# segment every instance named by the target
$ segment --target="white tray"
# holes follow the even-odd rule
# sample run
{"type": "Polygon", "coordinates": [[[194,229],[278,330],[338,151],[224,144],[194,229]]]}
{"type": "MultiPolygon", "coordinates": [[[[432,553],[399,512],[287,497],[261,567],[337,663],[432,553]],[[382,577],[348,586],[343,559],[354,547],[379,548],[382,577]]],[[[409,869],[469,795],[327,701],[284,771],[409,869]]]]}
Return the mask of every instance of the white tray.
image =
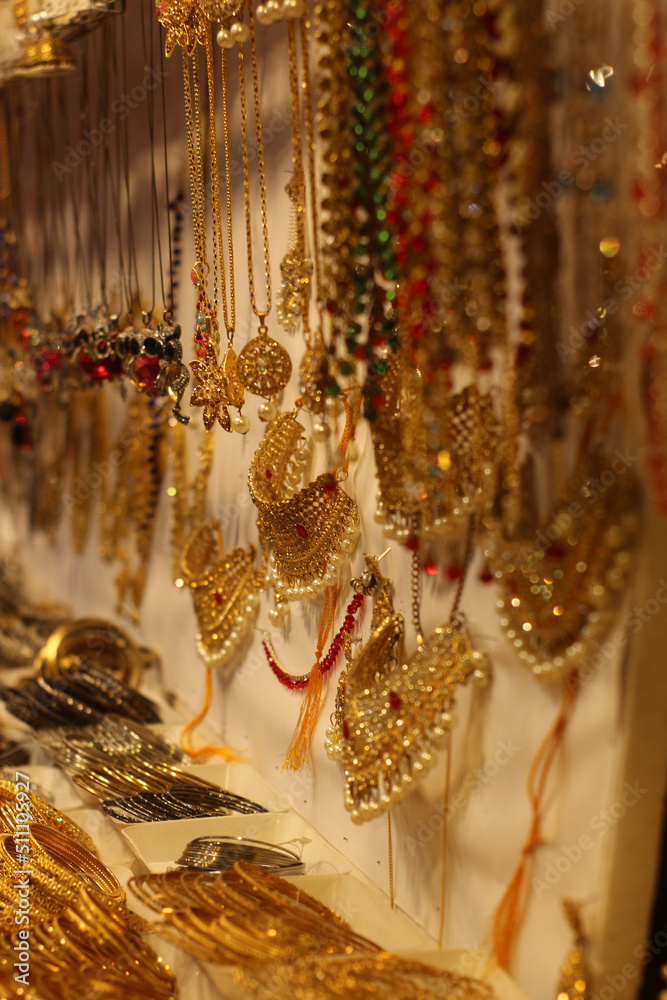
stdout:
{"type": "Polygon", "coordinates": [[[296,851],[304,862],[308,873],[337,873],[349,870],[351,864],[312,829],[302,818],[293,813],[266,813],[247,816],[213,817],[128,825],[121,830],[136,856],[152,872],[163,872],[173,869],[187,844],[199,836],[210,835],[241,836],[277,845],[285,845],[296,851]]]}

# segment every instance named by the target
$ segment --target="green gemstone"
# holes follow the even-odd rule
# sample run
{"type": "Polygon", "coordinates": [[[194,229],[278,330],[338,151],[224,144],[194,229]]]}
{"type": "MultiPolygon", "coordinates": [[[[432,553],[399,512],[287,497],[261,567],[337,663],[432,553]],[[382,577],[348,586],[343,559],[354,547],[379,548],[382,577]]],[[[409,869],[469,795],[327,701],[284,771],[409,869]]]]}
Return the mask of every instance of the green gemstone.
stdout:
{"type": "Polygon", "coordinates": [[[333,382],[327,385],[325,389],[325,394],[330,397],[334,397],[340,394],[341,390],[337,383],[333,382]]]}
{"type": "Polygon", "coordinates": [[[355,368],[351,362],[347,361],[341,361],[339,364],[339,370],[341,375],[346,376],[350,376],[354,374],[355,368]]]}

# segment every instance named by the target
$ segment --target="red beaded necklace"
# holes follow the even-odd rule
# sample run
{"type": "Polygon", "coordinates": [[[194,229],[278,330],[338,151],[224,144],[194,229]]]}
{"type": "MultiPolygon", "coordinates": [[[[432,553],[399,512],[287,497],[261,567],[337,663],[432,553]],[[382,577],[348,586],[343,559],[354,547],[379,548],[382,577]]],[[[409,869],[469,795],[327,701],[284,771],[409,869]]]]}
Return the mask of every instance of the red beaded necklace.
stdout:
{"type": "MultiPolygon", "coordinates": [[[[319,662],[319,672],[324,677],[331,671],[336,664],[343,646],[344,637],[353,631],[357,623],[355,618],[365,602],[363,594],[355,594],[346,609],[345,617],[337,633],[330,644],[328,652],[319,662]]],[[[284,671],[278,662],[269,637],[265,632],[263,643],[268,663],[272,671],[282,685],[291,690],[304,690],[308,687],[311,676],[310,672],[302,675],[293,676],[284,671]]]]}

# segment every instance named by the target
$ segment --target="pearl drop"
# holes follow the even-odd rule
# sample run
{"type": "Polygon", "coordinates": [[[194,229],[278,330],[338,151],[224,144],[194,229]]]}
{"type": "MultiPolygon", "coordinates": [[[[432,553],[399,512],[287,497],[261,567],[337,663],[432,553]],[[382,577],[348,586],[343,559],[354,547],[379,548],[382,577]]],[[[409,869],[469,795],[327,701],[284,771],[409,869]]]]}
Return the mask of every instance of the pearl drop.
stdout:
{"type": "Polygon", "coordinates": [[[385,519],[385,512],[383,508],[377,508],[374,515],[374,519],[376,523],[383,523],[385,519]]]}
{"type": "Polygon", "coordinates": [[[291,20],[295,20],[302,16],[304,9],[304,4],[303,0],[283,0],[283,14],[286,19],[291,20]]]}
{"type": "Polygon", "coordinates": [[[344,538],[340,544],[341,549],[345,552],[350,553],[354,550],[355,544],[353,540],[349,538],[344,538]]]}
{"type": "Polygon", "coordinates": [[[270,23],[280,19],[281,15],[281,5],[275,0],[267,0],[265,7],[267,14],[270,18],[270,23]]]}
{"type": "Polygon", "coordinates": [[[240,434],[244,435],[249,431],[251,424],[250,420],[246,415],[239,414],[232,419],[232,424],[233,430],[240,434]]]}
{"type": "Polygon", "coordinates": [[[228,49],[232,48],[235,43],[229,30],[222,27],[218,32],[216,38],[217,43],[221,48],[228,49]]]}
{"type": "Polygon", "coordinates": [[[230,31],[232,38],[237,44],[241,44],[247,41],[250,36],[250,29],[248,25],[239,21],[232,24],[230,31]]]}
{"type": "Polygon", "coordinates": [[[270,401],[265,401],[258,407],[258,415],[260,419],[265,422],[269,422],[275,418],[277,414],[277,407],[270,401]]]}
{"type": "Polygon", "coordinates": [[[271,23],[273,19],[273,15],[267,10],[267,6],[261,3],[256,9],[256,17],[258,22],[263,25],[267,25],[271,23]]]}
{"type": "Polygon", "coordinates": [[[328,428],[323,422],[318,422],[313,425],[312,432],[312,436],[314,440],[319,441],[323,441],[327,439],[329,433],[328,428]]]}
{"type": "Polygon", "coordinates": [[[347,458],[351,461],[356,461],[359,455],[358,448],[355,441],[350,441],[347,450],[347,458]]]}

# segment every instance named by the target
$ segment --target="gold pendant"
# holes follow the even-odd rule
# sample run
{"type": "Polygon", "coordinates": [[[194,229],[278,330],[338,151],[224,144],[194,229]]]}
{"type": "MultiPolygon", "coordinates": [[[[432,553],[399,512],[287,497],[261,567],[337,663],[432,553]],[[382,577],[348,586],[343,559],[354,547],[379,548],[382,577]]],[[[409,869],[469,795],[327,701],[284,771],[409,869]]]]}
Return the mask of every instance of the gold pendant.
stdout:
{"type": "Polygon", "coordinates": [[[226,391],[229,404],[235,408],[239,409],[243,406],[244,400],[244,388],[238,376],[238,358],[233,349],[229,347],[226,352],[223,359],[222,366],[223,373],[226,380],[226,391]]]}
{"type": "Polygon", "coordinates": [[[222,666],[236,653],[252,628],[258,610],[260,594],[263,588],[263,575],[255,566],[255,549],[252,545],[247,548],[237,547],[228,556],[223,556],[223,541],[220,527],[213,523],[206,523],[194,534],[188,543],[182,559],[183,577],[191,592],[198,623],[197,645],[199,654],[208,666],[222,666]]]}
{"type": "Polygon", "coordinates": [[[269,398],[284,389],[291,377],[292,365],[289,354],[284,347],[268,336],[268,328],[261,322],[258,336],[250,340],[240,353],[238,360],[238,377],[247,391],[253,394],[269,398]]]}
{"type": "Polygon", "coordinates": [[[195,384],[190,400],[191,405],[204,408],[203,419],[206,429],[210,431],[216,420],[227,431],[231,431],[231,420],[228,406],[229,402],[226,376],[223,367],[219,365],[215,350],[209,342],[206,347],[205,359],[192,361],[190,366],[195,384]]]}

